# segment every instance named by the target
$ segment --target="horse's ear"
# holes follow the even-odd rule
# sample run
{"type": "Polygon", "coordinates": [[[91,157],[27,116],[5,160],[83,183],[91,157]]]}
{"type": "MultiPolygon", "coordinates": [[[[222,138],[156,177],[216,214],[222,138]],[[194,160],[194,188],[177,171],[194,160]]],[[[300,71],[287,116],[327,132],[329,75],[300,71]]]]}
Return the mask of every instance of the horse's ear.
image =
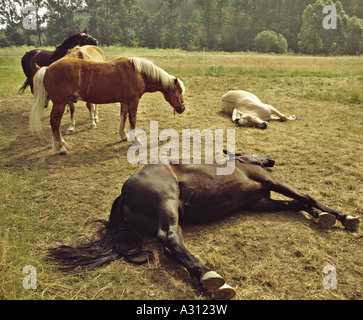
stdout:
{"type": "Polygon", "coordinates": [[[86,27],[83,31],[83,33],[86,33],[87,35],[88,32],[86,27]]]}
{"type": "Polygon", "coordinates": [[[182,81],[177,78],[174,79],[175,88],[176,88],[182,93],[186,92],[185,91],[185,87],[182,81]]]}
{"type": "Polygon", "coordinates": [[[231,157],[231,159],[235,157],[236,155],[232,153],[228,150],[224,149],[223,152],[225,154],[229,156],[230,159],[231,157]]]}

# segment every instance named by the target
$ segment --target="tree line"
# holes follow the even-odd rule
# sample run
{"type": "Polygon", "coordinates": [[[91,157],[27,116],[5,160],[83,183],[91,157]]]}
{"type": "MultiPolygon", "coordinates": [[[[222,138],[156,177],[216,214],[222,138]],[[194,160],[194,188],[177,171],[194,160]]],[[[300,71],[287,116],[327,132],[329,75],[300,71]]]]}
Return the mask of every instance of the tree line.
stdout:
{"type": "Polygon", "coordinates": [[[274,52],[281,53],[292,52],[312,54],[363,54],[363,0],[357,0],[175,0],[0,0],[0,22],[3,27],[0,31],[0,46],[23,45],[37,46],[48,45],[53,46],[61,43],[69,32],[87,29],[90,34],[98,39],[100,45],[117,45],[135,47],[162,48],[178,48],[186,50],[218,50],[230,52],[247,51],[274,52]],[[323,20],[326,16],[322,11],[327,4],[335,7],[336,29],[327,29],[323,27],[323,20]],[[36,21],[36,28],[24,28],[23,22],[26,15],[22,10],[29,5],[36,9],[32,19],[36,21]]]}

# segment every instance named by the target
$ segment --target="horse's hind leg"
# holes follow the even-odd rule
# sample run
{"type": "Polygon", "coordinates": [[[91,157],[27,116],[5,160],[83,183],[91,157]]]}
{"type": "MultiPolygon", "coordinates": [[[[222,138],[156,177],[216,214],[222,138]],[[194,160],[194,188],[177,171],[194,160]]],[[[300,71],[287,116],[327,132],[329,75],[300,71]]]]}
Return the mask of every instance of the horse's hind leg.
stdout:
{"type": "Polygon", "coordinates": [[[159,218],[159,228],[157,238],[165,247],[169,256],[185,267],[193,277],[196,277],[200,282],[203,288],[211,292],[213,298],[218,299],[231,299],[235,294],[234,289],[225,284],[225,280],[220,275],[214,271],[212,271],[205,266],[193,255],[189,251],[184,245],[180,230],[178,225],[179,209],[179,201],[171,199],[165,201],[160,205],[159,218]]]}
{"type": "Polygon", "coordinates": [[[73,102],[69,101],[68,104],[68,105],[70,109],[70,115],[71,119],[70,120],[70,124],[67,130],[68,133],[73,133],[75,130],[75,125],[76,125],[74,117],[75,110],[75,106],[73,102]]]}
{"type": "Polygon", "coordinates": [[[60,128],[61,122],[62,117],[65,110],[66,104],[67,103],[61,104],[52,103],[54,104],[53,105],[52,111],[50,117],[50,123],[52,128],[53,136],[53,148],[59,151],[59,155],[68,155],[68,153],[64,145],[65,145],[65,141],[63,139],[60,128]]]}
{"type": "Polygon", "coordinates": [[[282,121],[295,120],[297,119],[295,115],[293,116],[288,117],[281,113],[275,108],[271,106],[271,111],[273,116],[274,115],[278,117],[272,117],[271,121],[272,120],[277,120],[282,121]]]}
{"type": "Polygon", "coordinates": [[[86,106],[89,111],[91,120],[91,129],[96,127],[97,126],[96,119],[96,115],[98,120],[97,108],[97,105],[94,105],[90,103],[86,102],[86,106]]]}
{"type": "Polygon", "coordinates": [[[98,105],[97,104],[93,104],[92,107],[92,114],[94,121],[96,124],[99,123],[98,105]]]}

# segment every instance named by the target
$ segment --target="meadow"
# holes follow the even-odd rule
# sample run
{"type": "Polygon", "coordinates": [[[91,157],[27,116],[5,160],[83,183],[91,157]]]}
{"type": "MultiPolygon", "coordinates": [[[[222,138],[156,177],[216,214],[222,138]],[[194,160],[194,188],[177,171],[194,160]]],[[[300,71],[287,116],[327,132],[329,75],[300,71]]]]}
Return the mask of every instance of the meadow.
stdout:
{"type": "MultiPolygon", "coordinates": [[[[52,150],[49,120],[50,108],[45,109],[43,123],[47,138],[33,137],[27,128],[32,96],[28,89],[23,95],[17,92],[25,79],[20,64],[21,57],[30,47],[0,48],[0,299],[36,300],[160,300],[201,300],[210,298],[181,266],[164,256],[161,246],[153,238],[145,237],[144,245],[155,254],[155,261],[142,266],[132,265],[121,259],[98,269],[72,277],[58,271],[44,259],[47,249],[62,244],[73,244],[92,236],[97,227],[91,222],[96,219],[107,219],[114,199],[119,195],[122,185],[141,165],[130,166],[126,155],[131,143],[118,141],[119,109],[118,103],[99,107],[101,121],[96,129],[90,130],[88,112],[83,102],[77,104],[75,134],[65,136],[70,152],[68,157],[57,156],[52,150]],[[33,265],[37,272],[37,289],[23,288],[23,267],[33,265]]],[[[108,60],[121,56],[135,56],[148,58],[168,72],[182,79],[186,87],[187,112],[174,118],[173,110],[159,93],[144,95],[139,106],[137,127],[149,133],[150,121],[159,121],[159,131],[172,128],[181,133],[183,129],[236,129],[236,150],[261,155],[272,155],[277,165],[270,171],[296,188],[344,214],[362,217],[363,127],[363,57],[316,57],[292,55],[267,55],[247,53],[195,52],[108,47],[103,49],[108,60]],[[298,121],[285,123],[274,122],[265,130],[238,128],[220,110],[219,102],[222,95],[231,89],[242,89],[255,93],[263,102],[273,105],[286,115],[297,115],[298,121]]],[[[331,230],[323,230],[315,220],[303,213],[288,212],[255,214],[250,212],[241,212],[226,219],[205,225],[182,227],[186,247],[209,267],[220,273],[237,292],[235,300],[296,299],[350,300],[363,299],[363,249],[362,228],[356,233],[350,233],[337,223],[331,230]],[[336,267],[338,285],[336,291],[323,288],[323,269],[328,265],[336,267]]],[[[62,124],[63,134],[68,127],[69,115],[65,113],[62,124]]]]}

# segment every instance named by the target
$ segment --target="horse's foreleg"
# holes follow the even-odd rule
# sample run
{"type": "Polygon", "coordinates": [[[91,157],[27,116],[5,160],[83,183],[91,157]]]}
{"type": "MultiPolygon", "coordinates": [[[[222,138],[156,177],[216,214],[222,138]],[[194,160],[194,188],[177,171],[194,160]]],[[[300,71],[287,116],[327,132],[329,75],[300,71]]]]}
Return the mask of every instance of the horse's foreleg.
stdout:
{"type": "Polygon", "coordinates": [[[249,207],[250,210],[259,212],[264,211],[274,212],[277,211],[304,211],[308,213],[313,217],[319,220],[319,223],[325,228],[330,228],[335,225],[336,221],[336,217],[330,213],[324,212],[318,209],[304,205],[301,201],[292,201],[274,200],[270,198],[264,198],[249,207]]]}
{"type": "MultiPolygon", "coordinates": [[[[136,128],[137,113],[139,101],[139,98],[137,98],[135,99],[129,103],[129,114],[130,130],[135,130],[136,128]]],[[[136,136],[135,137],[135,141],[138,141],[136,142],[141,143],[140,139],[136,136]]]]}
{"type": "Polygon", "coordinates": [[[123,141],[128,141],[129,139],[129,137],[126,131],[126,123],[129,111],[128,110],[128,105],[123,103],[121,103],[120,123],[119,134],[122,142],[123,141]]]}
{"type": "Polygon", "coordinates": [[[65,141],[63,140],[60,128],[61,122],[62,117],[66,106],[66,104],[57,104],[53,103],[53,106],[52,111],[50,117],[50,122],[53,134],[53,148],[59,151],[59,155],[67,155],[68,153],[64,145],[65,145],[65,141]]]}
{"type": "Polygon", "coordinates": [[[70,110],[70,115],[71,119],[70,120],[70,124],[67,130],[68,133],[73,133],[75,130],[75,125],[76,125],[74,117],[75,110],[75,106],[73,102],[71,101],[68,102],[68,103],[70,110]]]}
{"type": "Polygon", "coordinates": [[[168,255],[187,269],[191,275],[199,280],[203,288],[211,292],[213,298],[220,299],[231,299],[235,294],[234,289],[226,285],[225,286],[225,281],[219,274],[214,271],[212,271],[205,266],[193,255],[190,252],[184,245],[181,234],[178,227],[178,223],[179,211],[178,213],[179,201],[170,199],[160,205],[159,214],[159,228],[157,237],[159,242],[163,244],[169,254],[168,255]]]}
{"type": "Polygon", "coordinates": [[[327,213],[333,216],[341,222],[348,230],[353,231],[357,231],[359,224],[359,219],[347,215],[343,215],[338,212],[323,205],[311,197],[300,192],[296,190],[280,179],[276,177],[269,175],[269,177],[266,176],[261,182],[268,190],[276,192],[296,200],[306,207],[304,210],[311,214],[313,208],[317,209],[321,211],[318,218],[326,220],[322,223],[327,225],[333,223],[333,219],[322,213],[327,213]]]}

